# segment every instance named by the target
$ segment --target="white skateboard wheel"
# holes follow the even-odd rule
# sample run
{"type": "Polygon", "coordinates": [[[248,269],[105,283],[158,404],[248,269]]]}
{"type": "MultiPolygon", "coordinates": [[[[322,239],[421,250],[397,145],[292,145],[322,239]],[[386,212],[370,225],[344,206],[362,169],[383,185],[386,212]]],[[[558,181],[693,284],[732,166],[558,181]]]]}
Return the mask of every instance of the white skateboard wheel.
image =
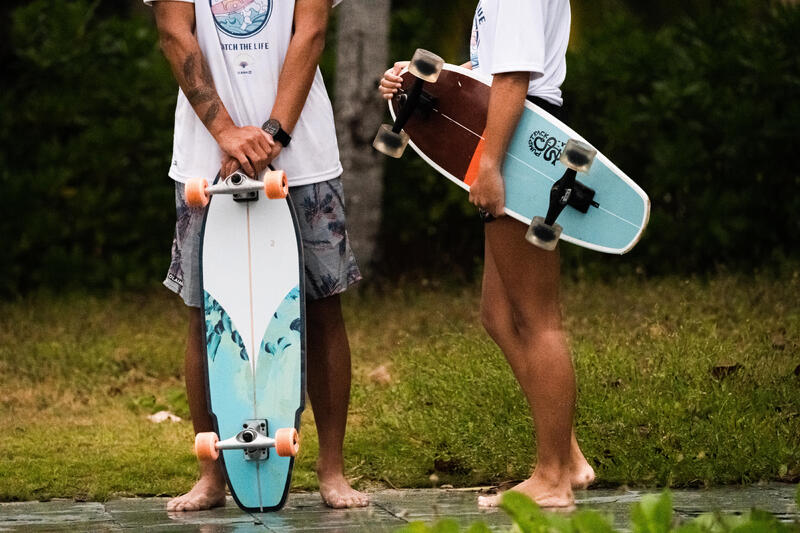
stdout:
{"type": "Polygon", "coordinates": [[[562,232],[562,227],[556,223],[552,226],[545,224],[544,218],[538,216],[533,218],[525,236],[526,240],[532,244],[545,250],[551,251],[555,249],[562,232]]]}
{"type": "Polygon", "coordinates": [[[409,141],[409,136],[402,129],[399,134],[392,131],[392,126],[384,123],[379,129],[373,142],[373,147],[380,152],[388,156],[395,158],[400,158],[404,152],[405,148],[409,141]]]}
{"type": "Polygon", "coordinates": [[[417,49],[410,62],[408,69],[411,74],[418,78],[431,83],[435,83],[437,81],[444,64],[444,60],[437,55],[423,49],[417,49]]]}
{"type": "Polygon", "coordinates": [[[567,167],[579,172],[588,172],[597,153],[597,151],[586,143],[572,139],[569,139],[560,156],[560,161],[567,167]]]}

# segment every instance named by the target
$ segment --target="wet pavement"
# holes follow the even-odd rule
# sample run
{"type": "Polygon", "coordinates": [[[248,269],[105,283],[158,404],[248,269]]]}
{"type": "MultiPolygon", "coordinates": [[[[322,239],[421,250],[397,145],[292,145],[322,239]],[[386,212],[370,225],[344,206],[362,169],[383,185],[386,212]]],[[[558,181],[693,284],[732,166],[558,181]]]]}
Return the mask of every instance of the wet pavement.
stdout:
{"type": "MultiPolygon", "coordinates": [[[[366,508],[350,510],[332,510],[323,506],[317,493],[292,493],[285,509],[277,513],[246,513],[239,510],[230,498],[226,508],[190,513],[167,513],[164,507],[169,498],[120,499],[103,502],[77,502],[70,500],[56,500],[45,502],[0,503],[0,531],[114,531],[135,530],[181,532],[280,532],[315,531],[328,533],[391,532],[411,521],[433,522],[446,517],[456,519],[462,526],[481,520],[494,530],[505,531],[512,522],[501,510],[481,511],[476,506],[476,489],[415,489],[411,490],[387,490],[370,493],[372,504],[366,508]]],[[[728,487],[709,490],[673,490],[673,502],[677,516],[690,518],[709,511],[743,512],[755,507],[771,512],[784,521],[797,520],[800,515],[795,500],[796,486],[787,484],[768,484],[745,487],[728,487]]],[[[579,508],[589,508],[613,515],[616,527],[626,529],[631,506],[649,491],[594,489],[575,492],[579,508]]]]}

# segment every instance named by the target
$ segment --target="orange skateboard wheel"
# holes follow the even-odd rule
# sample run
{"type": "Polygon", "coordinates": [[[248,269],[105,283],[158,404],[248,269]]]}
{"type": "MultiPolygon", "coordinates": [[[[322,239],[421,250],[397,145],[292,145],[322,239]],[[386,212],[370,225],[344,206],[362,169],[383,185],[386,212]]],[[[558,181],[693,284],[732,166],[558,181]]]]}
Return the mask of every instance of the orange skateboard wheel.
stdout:
{"type": "Polygon", "coordinates": [[[285,457],[295,457],[299,450],[299,435],[295,428],[281,428],[276,431],[275,438],[275,449],[278,456],[285,457]]]}
{"type": "Polygon", "coordinates": [[[203,432],[196,435],[194,451],[199,460],[216,460],[219,456],[219,451],[216,447],[218,440],[218,436],[212,432],[203,432]]]}
{"type": "Polygon", "coordinates": [[[264,181],[264,191],[268,199],[284,199],[288,194],[288,184],[286,175],[284,171],[279,170],[277,171],[269,171],[265,173],[263,181],[264,181]]]}
{"type": "Polygon", "coordinates": [[[192,178],[185,183],[185,195],[187,205],[194,208],[201,208],[206,206],[209,202],[209,198],[206,192],[208,184],[206,179],[202,178],[192,178]]]}

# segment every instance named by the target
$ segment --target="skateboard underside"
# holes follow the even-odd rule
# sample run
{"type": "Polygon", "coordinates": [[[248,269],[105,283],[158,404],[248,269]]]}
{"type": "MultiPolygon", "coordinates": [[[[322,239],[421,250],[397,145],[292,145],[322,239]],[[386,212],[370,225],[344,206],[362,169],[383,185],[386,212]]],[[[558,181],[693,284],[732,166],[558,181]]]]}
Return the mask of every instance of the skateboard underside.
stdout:
{"type": "MultiPolygon", "coordinates": [[[[279,428],[299,428],[299,419],[304,403],[304,324],[301,250],[291,200],[268,200],[262,191],[257,201],[237,202],[229,194],[211,198],[204,225],[201,258],[204,300],[207,382],[210,411],[215,422],[215,431],[221,440],[232,438],[249,424],[263,428],[264,435],[273,438],[279,428]]],[[[284,503],[289,490],[293,457],[278,457],[274,447],[255,453],[234,449],[223,449],[221,454],[232,495],[241,508],[256,511],[278,510],[284,503]]]]}

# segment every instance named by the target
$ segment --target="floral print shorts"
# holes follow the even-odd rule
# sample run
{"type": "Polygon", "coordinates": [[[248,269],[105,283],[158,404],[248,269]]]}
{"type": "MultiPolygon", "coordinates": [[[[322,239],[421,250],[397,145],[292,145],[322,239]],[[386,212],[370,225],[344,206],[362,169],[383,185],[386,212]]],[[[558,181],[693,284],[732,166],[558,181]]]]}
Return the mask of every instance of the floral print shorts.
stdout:
{"type": "MultiPolygon", "coordinates": [[[[295,208],[303,244],[306,299],[316,300],[344,292],[348,287],[361,280],[361,274],[352,251],[346,231],[343,190],[341,178],[335,178],[327,181],[290,188],[290,195],[295,208]]],[[[164,284],[168,288],[181,296],[188,307],[200,307],[202,302],[199,253],[201,232],[205,210],[192,208],[186,204],[183,184],[176,181],[175,190],[177,217],[175,235],[172,246],[172,259],[164,284]]]]}

